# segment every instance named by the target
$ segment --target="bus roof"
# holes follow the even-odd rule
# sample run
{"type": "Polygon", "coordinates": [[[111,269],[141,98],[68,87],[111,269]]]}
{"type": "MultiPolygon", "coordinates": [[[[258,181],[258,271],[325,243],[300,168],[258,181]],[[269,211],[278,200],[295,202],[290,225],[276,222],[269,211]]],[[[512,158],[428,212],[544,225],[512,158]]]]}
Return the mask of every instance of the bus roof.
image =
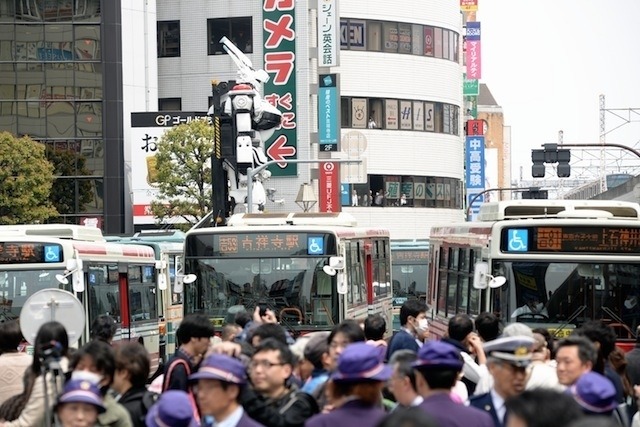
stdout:
{"type": "Polygon", "coordinates": [[[429,242],[428,239],[420,240],[415,239],[413,240],[391,240],[390,244],[391,250],[410,250],[419,249],[428,250],[429,246],[429,242]]]}
{"type": "Polygon", "coordinates": [[[531,218],[581,218],[607,217],[619,219],[640,219],[640,204],[632,202],[596,200],[562,200],[524,199],[485,203],[481,205],[477,221],[494,221],[531,218]]]}
{"type": "Polygon", "coordinates": [[[350,214],[342,212],[336,213],[319,213],[297,212],[295,213],[286,213],[236,214],[231,216],[226,225],[230,227],[241,226],[262,226],[311,225],[354,227],[358,225],[354,217],[350,214]]]}
{"type": "Polygon", "coordinates": [[[100,229],[95,227],[91,227],[78,225],[62,224],[28,224],[26,225],[6,225],[0,226],[0,234],[7,233],[5,234],[32,236],[50,237],[55,238],[94,242],[104,242],[106,241],[100,229]]]}

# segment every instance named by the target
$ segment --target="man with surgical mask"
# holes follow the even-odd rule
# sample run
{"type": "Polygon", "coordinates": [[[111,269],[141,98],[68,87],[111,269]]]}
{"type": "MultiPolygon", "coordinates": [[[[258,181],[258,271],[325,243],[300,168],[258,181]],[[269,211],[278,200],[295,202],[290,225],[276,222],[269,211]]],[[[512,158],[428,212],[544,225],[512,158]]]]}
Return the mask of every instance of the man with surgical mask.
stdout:
{"type": "Polygon", "coordinates": [[[129,413],[123,406],[116,402],[113,396],[108,392],[114,378],[115,372],[115,357],[113,348],[103,341],[93,340],[74,353],[71,362],[72,373],[71,378],[75,380],[85,380],[97,385],[103,397],[106,411],[98,416],[97,426],[124,427],[132,427],[132,422],[129,413]]]}
{"type": "Polygon", "coordinates": [[[387,352],[387,360],[389,360],[395,351],[404,349],[417,352],[422,344],[422,340],[425,336],[428,329],[428,322],[426,314],[427,310],[427,305],[423,302],[416,299],[410,299],[403,304],[400,310],[399,320],[402,328],[394,334],[390,341],[387,352]]]}

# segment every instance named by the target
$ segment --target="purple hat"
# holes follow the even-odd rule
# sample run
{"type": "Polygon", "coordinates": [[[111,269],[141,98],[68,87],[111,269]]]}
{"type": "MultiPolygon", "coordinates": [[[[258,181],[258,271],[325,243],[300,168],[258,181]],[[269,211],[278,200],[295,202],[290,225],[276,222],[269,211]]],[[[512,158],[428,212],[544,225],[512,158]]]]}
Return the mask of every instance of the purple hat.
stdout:
{"type": "Polygon", "coordinates": [[[188,394],[181,390],[169,390],[162,393],[159,399],[151,408],[147,414],[145,419],[147,427],[196,427],[197,424],[194,418],[194,408],[195,402],[192,404],[188,394]]]}
{"type": "Polygon", "coordinates": [[[575,384],[568,389],[576,401],[586,412],[600,414],[611,412],[618,406],[617,393],[613,384],[607,377],[595,372],[587,372],[580,377],[575,384]]]}
{"type": "Polygon", "coordinates": [[[86,380],[71,380],[66,383],[62,394],[59,396],[57,404],[74,403],[86,403],[97,407],[99,413],[105,412],[105,408],[103,405],[103,400],[98,387],[94,384],[86,380]]]}
{"type": "Polygon", "coordinates": [[[332,374],[331,379],[336,382],[356,382],[361,380],[380,381],[386,381],[392,376],[392,369],[383,363],[386,348],[374,346],[361,342],[357,342],[347,346],[339,357],[338,362],[337,370],[332,374]]]}
{"type": "Polygon", "coordinates": [[[237,359],[225,355],[217,354],[213,354],[206,358],[202,363],[197,372],[189,376],[189,381],[204,379],[211,379],[239,385],[246,384],[247,380],[246,370],[243,364],[237,359]]]}
{"type": "Polygon", "coordinates": [[[433,368],[444,369],[448,368],[450,369],[461,370],[463,366],[463,362],[461,358],[459,350],[454,346],[448,343],[440,341],[428,341],[418,350],[418,360],[412,365],[418,369],[429,369],[433,368]]]}

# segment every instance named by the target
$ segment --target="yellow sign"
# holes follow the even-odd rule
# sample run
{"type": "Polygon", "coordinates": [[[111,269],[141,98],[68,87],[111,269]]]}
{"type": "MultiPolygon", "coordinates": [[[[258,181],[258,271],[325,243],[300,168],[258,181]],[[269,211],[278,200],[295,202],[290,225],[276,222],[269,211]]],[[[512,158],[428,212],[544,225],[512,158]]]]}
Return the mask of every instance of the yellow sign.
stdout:
{"type": "Polygon", "coordinates": [[[555,338],[558,339],[565,338],[569,336],[574,330],[574,328],[564,328],[560,329],[556,328],[548,328],[549,333],[555,338]]]}

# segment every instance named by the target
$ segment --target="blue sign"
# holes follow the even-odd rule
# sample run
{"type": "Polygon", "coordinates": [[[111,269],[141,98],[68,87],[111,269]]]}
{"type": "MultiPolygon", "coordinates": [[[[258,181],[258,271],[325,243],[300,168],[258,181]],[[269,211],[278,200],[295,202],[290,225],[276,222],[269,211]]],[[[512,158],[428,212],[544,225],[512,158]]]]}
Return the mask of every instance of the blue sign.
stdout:
{"type": "MultiPolygon", "coordinates": [[[[479,194],[485,190],[485,141],[483,136],[466,136],[465,171],[467,195],[469,204],[475,195],[479,194]]],[[[471,206],[472,212],[477,211],[484,200],[484,195],[477,197],[471,206]]]]}
{"type": "Polygon", "coordinates": [[[508,244],[507,248],[509,252],[528,252],[528,229],[508,229],[508,244]]]}
{"type": "Polygon", "coordinates": [[[61,245],[44,245],[44,259],[46,263],[56,263],[61,262],[61,245]]]}
{"type": "Polygon", "coordinates": [[[307,241],[308,255],[324,255],[324,240],[322,236],[308,236],[307,241]]]}
{"type": "Polygon", "coordinates": [[[466,37],[465,37],[467,41],[480,41],[481,39],[481,27],[480,22],[475,21],[477,22],[467,22],[466,25],[466,37]]]}
{"type": "Polygon", "coordinates": [[[318,103],[318,124],[319,146],[319,151],[338,151],[338,139],[340,134],[339,123],[340,110],[339,109],[339,99],[337,85],[337,74],[319,74],[319,80],[318,103]]]}
{"type": "Polygon", "coordinates": [[[341,206],[351,206],[351,199],[350,194],[351,194],[349,190],[350,186],[348,183],[341,183],[341,206]]]}

